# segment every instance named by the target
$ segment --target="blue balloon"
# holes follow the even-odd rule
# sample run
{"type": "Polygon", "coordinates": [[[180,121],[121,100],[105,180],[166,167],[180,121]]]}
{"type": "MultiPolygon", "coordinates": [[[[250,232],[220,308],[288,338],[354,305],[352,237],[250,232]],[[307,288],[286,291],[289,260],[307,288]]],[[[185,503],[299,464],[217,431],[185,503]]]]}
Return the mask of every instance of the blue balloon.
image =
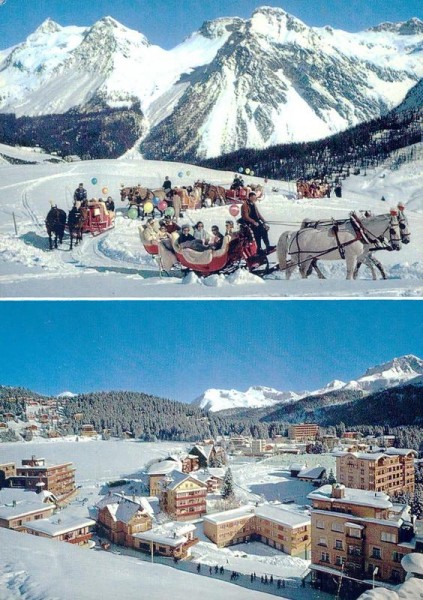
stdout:
{"type": "Polygon", "coordinates": [[[184,174],[183,172],[179,172],[178,175],[181,179],[182,178],[184,174]]]}
{"type": "Polygon", "coordinates": [[[244,170],[241,166],[238,170],[239,173],[243,173],[244,171],[244,170]]]}
{"type": "Polygon", "coordinates": [[[158,197],[154,197],[152,203],[153,201],[153,205],[156,206],[159,204],[160,200],[158,197]]]}
{"type": "Polygon", "coordinates": [[[91,180],[91,183],[94,185],[96,185],[98,181],[97,178],[93,177],[91,180]]]}

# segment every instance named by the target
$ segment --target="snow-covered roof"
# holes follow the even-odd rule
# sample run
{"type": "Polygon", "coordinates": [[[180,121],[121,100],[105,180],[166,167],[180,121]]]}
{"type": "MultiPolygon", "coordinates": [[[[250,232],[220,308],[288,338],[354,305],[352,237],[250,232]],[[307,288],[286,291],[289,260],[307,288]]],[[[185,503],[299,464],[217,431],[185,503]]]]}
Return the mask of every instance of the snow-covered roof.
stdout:
{"type": "Polygon", "coordinates": [[[394,455],[405,456],[411,453],[417,456],[417,452],[415,450],[411,449],[406,449],[390,447],[385,450],[385,454],[390,455],[394,455]]]}
{"type": "Polygon", "coordinates": [[[146,498],[138,498],[134,500],[126,497],[122,494],[113,494],[105,496],[95,506],[100,509],[107,507],[114,521],[120,521],[127,524],[137,512],[142,511],[150,515],[155,514],[150,504],[146,498]]]}
{"type": "Polygon", "coordinates": [[[332,498],[332,485],[328,484],[321,487],[317,490],[310,493],[307,497],[312,500],[324,500],[329,501],[332,503],[341,503],[354,504],[362,506],[371,506],[377,508],[393,508],[393,504],[389,499],[388,495],[382,492],[378,492],[348,488],[344,488],[344,498],[332,498]]]}
{"type": "Polygon", "coordinates": [[[292,470],[296,470],[300,471],[306,468],[305,465],[303,465],[298,463],[294,463],[289,466],[289,470],[294,471],[292,470]]]}
{"type": "Polygon", "coordinates": [[[53,501],[57,498],[50,492],[44,489],[42,492],[38,493],[32,490],[27,489],[15,488],[2,488],[0,491],[0,506],[8,504],[12,504],[14,502],[30,501],[30,502],[42,504],[48,502],[49,500],[53,501]]]}
{"type": "Polygon", "coordinates": [[[302,514],[277,506],[266,504],[264,504],[254,509],[255,514],[260,517],[265,518],[292,528],[303,526],[310,525],[311,520],[309,516],[302,514]]]}
{"type": "Polygon", "coordinates": [[[195,525],[188,523],[180,523],[172,521],[155,527],[148,531],[134,534],[134,537],[143,540],[151,541],[174,547],[181,545],[187,541],[187,534],[196,530],[195,525]]]}
{"type": "Polygon", "coordinates": [[[182,463],[178,460],[166,460],[155,463],[149,467],[148,472],[149,475],[165,475],[177,469],[182,470],[182,463]]]}
{"type": "Polygon", "coordinates": [[[9,506],[4,506],[0,507],[0,518],[5,519],[9,519],[28,515],[42,511],[47,512],[52,510],[52,505],[39,503],[30,501],[22,501],[16,503],[16,505],[9,506]]]}
{"type": "Polygon", "coordinates": [[[226,470],[227,469],[220,467],[209,467],[208,469],[208,473],[212,476],[218,478],[222,478],[223,480],[226,470]]]}
{"type": "Polygon", "coordinates": [[[251,505],[246,505],[239,508],[234,509],[213,514],[203,517],[203,520],[206,521],[217,524],[222,523],[249,516],[254,516],[254,507],[251,505]]]}
{"type": "Polygon", "coordinates": [[[345,525],[346,526],[350,528],[358,529],[362,530],[365,527],[356,523],[350,522],[346,522],[345,525]]]}
{"type": "Polygon", "coordinates": [[[336,457],[336,456],[343,457],[341,456],[351,455],[361,460],[369,460],[376,461],[381,458],[385,456],[384,452],[369,453],[361,452],[336,451],[331,454],[336,457]]]}
{"type": "Polygon", "coordinates": [[[314,479],[319,479],[323,474],[326,470],[326,468],[321,466],[317,466],[302,470],[299,474],[300,479],[301,478],[314,479]]]}
{"type": "Polygon", "coordinates": [[[183,482],[189,479],[193,480],[196,483],[201,486],[206,487],[206,484],[199,480],[195,475],[182,473],[177,471],[172,471],[170,475],[171,481],[167,484],[167,489],[173,490],[174,489],[183,482]]]}
{"type": "Polygon", "coordinates": [[[94,526],[96,522],[93,519],[81,517],[77,517],[74,515],[68,515],[63,512],[59,515],[45,519],[30,522],[25,524],[25,527],[30,530],[46,534],[53,537],[57,536],[85,527],[90,527],[94,526]]]}
{"type": "Polygon", "coordinates": [[[212,451],[214,447],[214,445],[212,444],[208,444],[206,445],[195,445],[194,448],[198,449],[203,455],[207,460],[208,460],[212,451]]]}

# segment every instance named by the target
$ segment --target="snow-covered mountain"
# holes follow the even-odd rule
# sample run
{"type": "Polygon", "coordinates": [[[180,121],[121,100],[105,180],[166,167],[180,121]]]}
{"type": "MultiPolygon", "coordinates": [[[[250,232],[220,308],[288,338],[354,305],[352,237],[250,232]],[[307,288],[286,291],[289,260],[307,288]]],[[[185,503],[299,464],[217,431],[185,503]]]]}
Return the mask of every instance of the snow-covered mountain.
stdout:
{"type": "Polygon", "coordinates": [[[364,375],[356,380],[352,380],[345,385],[343,389],[354,389],[361,390],[367,393],[371,393],[405,383],[423,375],[423,360],[413,355],[405,355],[405,356],[394,359],[386,363],[368,369],[364,375]]]}
{"type": "MultiPolygon", "coordinates": [[[[323,395],[344,390],[357,390],[369,394],[410,382],[419,382],[423,373],[423,360],[413,355],[405,355],[380,365],[369,368],[364,375],[347,383],[337,380],[332,381],[322,388],[311,392],[284,392],[271,388],[258,386],[250,388],[244,392],[233,390],[208,389],[198,398],[192,402],[201,408],[214,412],[231,409],[242,408],[261,408],[284,404],[292,404],[304,398],[323,395]]],[[[337,400],[334,396],[334,405],[337,400]]]]}
{"type": "Polygon", "coordinates": [[[69,391],[65,391],[57,395],[57,398],[71,398],[76,397],[79,395],[69,391]]]}
{"type": "Polygon", "coordinates": [[[234,390],[209,389],[191,403],[203,409],[213,412],[230,409],[239,408],[260,408],[274,406],[275,404],[288,403],[298,400],[305,395],[304,393],[286,392],[282,392],[272,388],[259,386],[248,388],[245,392],[234,390]]]}
{"type": "Polygon", "coordinates": [[[105,17],[90,27],[63,27],[49,19],[21,44],[0,53],[2,88],[0,95],[0,112],[31,116],[63,113],[73,108],[85,112],[96,107],[135,108],[144,114],[144,140],[142,151],[149,157],[213,156],[247,146],[261,148],[277,143],[318,139],[382,114],[398,105],[423,74],[423,22],[418,19],[396,24],[386,23],[367,31],[353,34],[330,28],[313,28],[278,8],[262,7],[255,10],[250,19],[223,18],[208,22],[172,50],[168,51],[151,44],[143,34],[125,27],[111,17],[105,17]]]}

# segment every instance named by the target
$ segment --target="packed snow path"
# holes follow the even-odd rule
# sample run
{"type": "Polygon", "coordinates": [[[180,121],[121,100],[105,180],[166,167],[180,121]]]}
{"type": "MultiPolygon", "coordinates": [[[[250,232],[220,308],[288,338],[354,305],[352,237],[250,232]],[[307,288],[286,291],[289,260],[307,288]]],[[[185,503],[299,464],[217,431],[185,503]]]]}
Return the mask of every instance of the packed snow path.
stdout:
{"type": "MultiPolygon", "coordinates": [[[[328,279],[320,280],[314,275],[307,280],[301,280],[297,272],[288,282],[284,274],[276,272],[263,280],[242,269],[229,276],[213,275],[204,279],[191,274],[160,277],[156,261],[146,253],[140,242],[138,229],[142,222],[126,218],[126,207],[119,199],[120,186],[140,183],[152,189],[161,186],[165,175],[169,175],[174,185],[191,185],[198,179],[229,186],[234,173],[213,171],[189,165],[135,159],[131,160],[112,160],[90,161],[68,164],[0,165],[0,296],[11,298],[217,298],[364,297],[421,297],[423,290],[423,248],[420,242],[423,232],[423,202],[420,195],[423,160],[404,165],[398,170],[380,168],[363,176],[352,176],[344,182],[343,197],[297,200],[293,184],[271,181],[265,186],[266,196],[259,209],[271,223],[270,240],[274,245],[283,231],[298,228],[304,218],[346,218],[352,210],[371,210],[377,214],[386,212],[399,201],[405,203],[411,234],[411,243],[399,252],[379,252],[378,256],[387,271],[388,280],[373,281],[369,271],[363,267],[358,281],[346,281],[344,261],[321,262],[320,266],[328,279]],[[51,202],[68,211],[72,205],[73,192],[79,182],[84,182],[89,197],[112,195],[117,207],[116,228],[96,237],[85,234],[82,244],[70,251],[68,236],[58,250],[50,251],[44,221],[51,202]],[[17,233],[13,230],[16,219],[17,233]]],[[[208,231],[216,223],[223,232],[225,220],[231,217],[227,206],[186,212],[182,220],[193,224],[202,219],[208,231]]],[[[261,179],[251,178],[252,182],[263,183],[261,179]]]]}

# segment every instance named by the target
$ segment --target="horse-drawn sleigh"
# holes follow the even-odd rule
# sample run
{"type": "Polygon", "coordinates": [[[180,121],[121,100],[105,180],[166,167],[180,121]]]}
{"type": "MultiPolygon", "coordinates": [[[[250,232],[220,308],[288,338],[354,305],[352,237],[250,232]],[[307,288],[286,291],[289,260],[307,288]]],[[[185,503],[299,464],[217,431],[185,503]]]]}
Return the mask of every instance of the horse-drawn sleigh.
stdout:
{"type": "Polygon", "coordinates": [[[90,233],[94,236],[98,235],[114,227],[115,213],[113,210],[109,210],[105,202],[95,200],[91,200],[86,203],[75,203],[67,217],[65,211],[54,205],[50,210],[45,220],[49,241],[49,249],[58,248],[58,243],[62,244],[66,228],[69,232],[70,244],[70,249],[72,249],[74,240],[76,246],[82,239],[83,233],[90,233]]]}

